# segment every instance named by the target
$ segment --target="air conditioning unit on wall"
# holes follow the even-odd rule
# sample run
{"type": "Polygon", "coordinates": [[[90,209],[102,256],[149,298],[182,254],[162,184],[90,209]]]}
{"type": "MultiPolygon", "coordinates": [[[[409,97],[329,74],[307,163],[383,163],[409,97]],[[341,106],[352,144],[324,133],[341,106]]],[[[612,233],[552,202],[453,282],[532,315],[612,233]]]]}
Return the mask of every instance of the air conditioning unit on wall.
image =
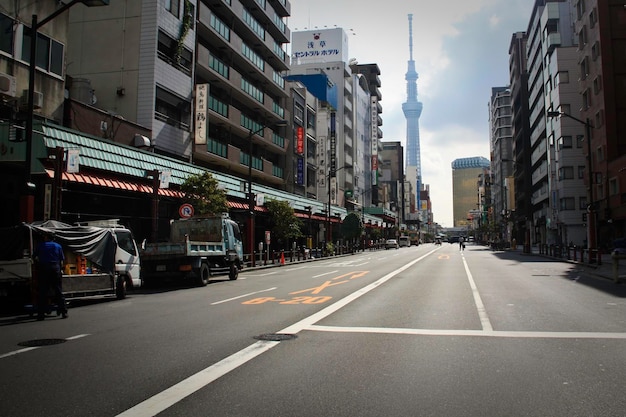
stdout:
{"type": "MultiPolygon", "coordinates": [[[[34,103],[34,109],[41,109],[43,105],[43,93],[35,91],[34,94],[33,105],[34,103]]],[[[23,93],[21,97],[20,103],[20,107],[25,108],[28,106],[28,90],[23,90],[23,93]]]]}
{"type": "Polygon", "coordinates": [[[0,95],[11,97],[16,97],[16,78],[12,76],[2,73],[0,73],[0,95]]]}

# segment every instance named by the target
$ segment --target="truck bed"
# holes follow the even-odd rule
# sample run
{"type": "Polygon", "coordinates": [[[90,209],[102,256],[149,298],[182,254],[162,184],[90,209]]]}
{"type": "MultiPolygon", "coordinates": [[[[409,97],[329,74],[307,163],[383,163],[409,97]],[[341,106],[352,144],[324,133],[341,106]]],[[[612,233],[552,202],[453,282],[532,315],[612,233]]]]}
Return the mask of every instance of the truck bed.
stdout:
{"type": "Polygon", "coordinates": [[[223,242],[210,242],[188,241],[186,242],[163,242],[147,244],[143,252],[141,257],[143,261],[150,259],[162,259],[174,257],[203,257],[222,256],[226,255],[223,242]]]}

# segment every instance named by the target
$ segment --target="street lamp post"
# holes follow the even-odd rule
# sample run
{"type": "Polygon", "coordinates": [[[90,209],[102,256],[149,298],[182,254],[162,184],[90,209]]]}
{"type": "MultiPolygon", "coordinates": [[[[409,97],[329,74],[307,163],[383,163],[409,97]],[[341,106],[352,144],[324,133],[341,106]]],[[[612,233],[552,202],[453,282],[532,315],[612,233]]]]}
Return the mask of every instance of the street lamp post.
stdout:
{"type": "Polygon", "coordinates": [[[587,144],[587,169],[588,179],[587,196],[588,200],[587,213],[587,238],[589,254],[589,261],[591,262],[595,260],[596,241],[596,230],[595,205],[593,199],[593,178],[592,159],[591,136],[591,131],[592,125],[589,118],[582,120],[563,112],[557,111],[547,111],[547,117],[550,118],[564,116],[573,120],[585,126],[585,137],[587,144]]]}
{"type": "MultiPolygon", "coordinates": [[[[263,124],[259,129],[255,130],[250,129],[247,137],[248,143],[248,167],[247,190],[248,208],[249,212],[248,219],[248,241],[249,251],[251,258],[251,267],[255,266],[254,242],[255,238],[255,216],[256,198],[252,191],[252,172],[253,150],[253,136],[263,131],[268,126],[263,124]]],[[[286,126],[288,122],[285,119],[280,121],[270,126],[279,127],[286,126]]]]}
{"type": "Polygon", "coordinates": [[[34,194],[33,196],[34,185],[32,182],[32,151],[34,115],[34,92],[36,67],[37,33],[40,28],[66,11],[77,3],[81,3],[88,7],[101,6],[109,5],[110,0],[73,0],[61,7],[47,17],[39,22],[36,14],[32,14],[29,64],[29,68],[26,124],[25,129],[26,148],[25,165],[25,189],[22,199],[23,203],[20,211],[25,222],[32,222],[34,219],[34,194]]]}

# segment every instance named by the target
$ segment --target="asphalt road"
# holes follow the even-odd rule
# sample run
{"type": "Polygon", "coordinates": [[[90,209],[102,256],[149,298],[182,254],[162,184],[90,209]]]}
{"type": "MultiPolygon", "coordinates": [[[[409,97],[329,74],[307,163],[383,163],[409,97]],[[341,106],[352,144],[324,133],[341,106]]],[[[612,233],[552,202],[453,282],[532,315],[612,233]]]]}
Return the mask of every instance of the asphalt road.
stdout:
{"type": "Polygon", "coordinates": [[[124,300],[98,299],[73,304],[68,320],[51,317],[40,323],[27,316],[0,319],[0,416],[410,416],[626,416],[626,287],[591,276],[575,265],[515,253],[493,252],[481,246],[469,246],[461,253],[458,246],[444,243],[353,255],[279,267],[242,272],[238,281],[216,280],[205,288],[167,287],[137,291],[124,300]]]}

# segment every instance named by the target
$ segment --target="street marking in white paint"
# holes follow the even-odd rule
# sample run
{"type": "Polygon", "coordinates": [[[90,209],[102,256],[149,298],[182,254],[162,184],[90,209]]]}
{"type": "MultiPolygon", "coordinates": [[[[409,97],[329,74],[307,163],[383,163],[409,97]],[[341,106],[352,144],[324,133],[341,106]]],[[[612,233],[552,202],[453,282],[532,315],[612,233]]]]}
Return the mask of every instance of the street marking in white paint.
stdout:
{"type": "MultiPolygon", "coordinates": [[[[38,346],[34,347],[29,347],[13,351],[0,355],[0,359],[1,359],[12,356],[30,351],[44,347],[45,346],[38,346]]],[[[81,335],[72,336],[64,339],[67,341],[74,340],[88,336],[90,335],[88,334],[79,334],[81,335]]]]}
{"type": "Polygon", "coordinates": [[[493,329],[478,290],[468,266],[464,255],[462,253],[462,258],[464,266],[467,276],[472,292],[476,307],[477,308],[482,327],[484,331],[492,331],[493,329]]]}
{"type": "Polygon", "coordinates": [[[558,339],[626,339],[626,333],[596,332],[573,332],[531,331],[507,331],[481,330],[427,329],[395,328],[352,327],[331,326],[311,325],[305,330],[329,332],[356,333],[402,334],[414,335],[437,336],[465,336],[488,337],[511,338],[535,338],[558,339]]]}
{"type": "Polygon", "coordinates": [[[307,268],[306,266],[302,266],[300,267],[296,267],[287,269],[284,271],[289,272],[294,271],[307,268]]]}
{"type": "Polygon", "coordinates": [[[29,348],[25,348],[21,349],[6,353],[7,354],[0,355],[0,359],[4,359],[3,358],[15,355],[40,348],[41,347],[27,347],[29,348]]]}
{"type": "Polygon", "coordinates": [[[204,369],[184,380],[118,415],[117,417],[151,417],[156,415],[175,404],[184,398],[209,384],[217,379],[279,344],[281,342],[265,341],[260,341],[204,369]]]}
{"type": "Polygon", "coordinates": [[[256,294],[275,290],[278,287],[273,287],[271,288],[254,292],[227,299],[215,302],[210,304],[211,305],[216,305],[224,303],[253,295],[256,294]]]}
{"type": "MultiPolygon", "coordinates": [[[[279,344],[281,342],[258,342],[197,373],[166,390],[142,402],[120,414],[116,417],[151,417],[156,415],[241,365],[279,344]]],[[[288,333],[295,334],[309,327],[365,294],[374,289],[415,264],[434,252],[433,250],[361,289],[349,295],[316,313],[286,328],[278,333],[288,333]]]]}
{"type": "Polygon", "coordinates": [[[317,278],[322,277],[326,275],[334,274],[335,273],[339,271],[337,270],[333,270],[335,271],[331,271],[323,273],[318,275],[315,275],[311,278],[317,278]]]}
{"type": "Polygon", "coordinates": [[[74,340],[88,336],[90,335],[88,334],[78,334],[80,335],[72,336],[65,339],[67,340],[74,340]]]}

